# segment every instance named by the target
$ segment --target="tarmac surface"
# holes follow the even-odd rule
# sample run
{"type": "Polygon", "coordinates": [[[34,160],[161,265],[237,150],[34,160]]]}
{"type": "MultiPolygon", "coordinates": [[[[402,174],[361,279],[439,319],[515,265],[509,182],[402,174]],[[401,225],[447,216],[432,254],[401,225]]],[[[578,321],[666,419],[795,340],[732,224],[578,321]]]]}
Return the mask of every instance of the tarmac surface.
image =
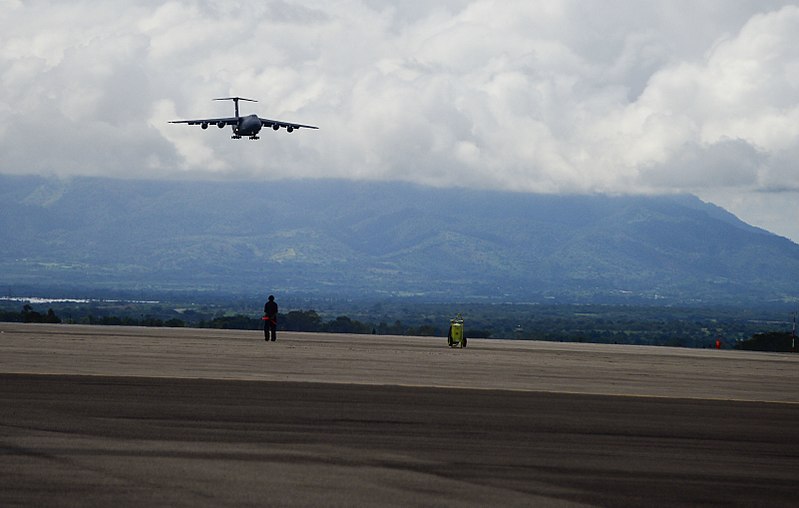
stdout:
{"type": "Polygon", "coordinates": [[[0,323],[0,506],[718,506],[796,506],[799,489],[799,355],[648,347],[470,339],[467,349],[449,349],[444,338],[282,333],[276,342],[264,343],[263,332],[0,323]]]}

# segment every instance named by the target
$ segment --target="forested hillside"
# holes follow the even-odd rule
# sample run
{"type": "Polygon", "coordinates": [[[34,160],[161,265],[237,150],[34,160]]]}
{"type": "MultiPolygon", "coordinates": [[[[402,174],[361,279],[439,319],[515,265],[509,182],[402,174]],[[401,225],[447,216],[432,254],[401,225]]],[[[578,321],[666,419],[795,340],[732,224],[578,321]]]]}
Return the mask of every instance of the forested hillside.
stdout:
{"type": "Polygon", "coordinates": [[[744,223],[722,209],[691,196],[557,196],[461,189],[437,189],[406,184],[339,181],[217,182],[143,181],[84,178],[67,180],[0,176],[0,283],[8,287],[77,287],[140,291],[215,291],[249,295],[267,290],[324,297],[367,298],[410,296],[436,301],[583,302],[755,302],[795,300],[799,294],[799,245],[744,223]]]}

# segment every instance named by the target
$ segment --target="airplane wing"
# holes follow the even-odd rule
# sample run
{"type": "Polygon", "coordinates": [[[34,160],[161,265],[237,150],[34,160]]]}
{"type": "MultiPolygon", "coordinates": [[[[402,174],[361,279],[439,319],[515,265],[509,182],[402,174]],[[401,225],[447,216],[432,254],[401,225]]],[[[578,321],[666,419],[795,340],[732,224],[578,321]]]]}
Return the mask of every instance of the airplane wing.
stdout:
{"type": "Polygon", "coordinates": [[[282,127],[287,129],[290,131],[296,129],[304,128],[311,129],[318,129],[318,127],[314,126],[294,123],[277,120],[268,119],[259,117],[259,119],[264,127],[270,127],[276,130],[282,127]]]}
{"type": "Polygon", "coordinates": [[[236,125],[238,121],[236,117],[230,117],[226,118],[217,118],[203,119],[183,120],[171,121],[168,123],[184,123],[190,125],[217,125],[221,123],[224,125],[236,125]]]}

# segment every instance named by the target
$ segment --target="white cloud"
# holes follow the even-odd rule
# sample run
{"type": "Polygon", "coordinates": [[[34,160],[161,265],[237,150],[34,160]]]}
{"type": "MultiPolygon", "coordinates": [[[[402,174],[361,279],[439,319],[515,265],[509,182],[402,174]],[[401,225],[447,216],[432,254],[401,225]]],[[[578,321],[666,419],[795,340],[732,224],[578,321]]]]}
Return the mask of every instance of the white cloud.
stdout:
{"type": "MultiPolygon", "coordinates": [[[[799,148],[799,10],[791,1],[718,0],[647,3],[628,0],[593,2],[579,0],[392,2],[384,0],[213,2],[186,0],[163,2],[0,2],[0,172],[166,177],[191,173],[273,178],[321,176],[411,180],[437,185],[472,185],[544,192],[690,192],[729,200],[730,208],[745,197],[775,191],[799,192],[794,161],[799,148]],[[229,133],[166,123],[169,119],[230,115],[230,105],[210,99],[233,94],[260,99],[241,108],[267,117],[320,125],[320,131],[264,132],[259,142],[229,140],[229,133]]],[[[752,198],[744,209],[754,223],[767,200],[752,198]]],[[[776,224],[773,213],[762,211],[762,218],[776,224]]],[[[799,240],[799,228],[786,234],[799,240]]]]}

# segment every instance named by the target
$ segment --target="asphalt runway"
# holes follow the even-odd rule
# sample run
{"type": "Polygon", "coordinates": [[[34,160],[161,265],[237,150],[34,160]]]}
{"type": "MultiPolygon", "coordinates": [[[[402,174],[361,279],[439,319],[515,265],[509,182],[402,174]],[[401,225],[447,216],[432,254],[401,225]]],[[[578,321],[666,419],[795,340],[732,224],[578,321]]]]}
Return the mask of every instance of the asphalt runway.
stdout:
{"type": "Polygon", "coordinates": [[[276,343],[264,343],[260,332],[4,324],[0,324],[0,506],[719,506],[796,506],[799,478],[799,376],[797,355],[664,348],[473,340],[465,351],[446,348],[445,339],[283,333],[276,343]]]}

